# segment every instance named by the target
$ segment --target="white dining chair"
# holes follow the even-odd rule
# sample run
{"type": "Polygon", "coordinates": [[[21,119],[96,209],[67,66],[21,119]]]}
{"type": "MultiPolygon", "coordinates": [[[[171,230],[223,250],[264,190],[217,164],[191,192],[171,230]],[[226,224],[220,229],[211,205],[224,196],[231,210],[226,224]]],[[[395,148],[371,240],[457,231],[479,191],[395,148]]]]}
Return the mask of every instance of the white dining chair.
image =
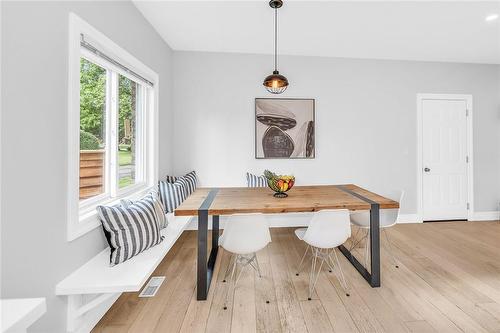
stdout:
{"type": "MultiPolygon", "coordinates": [[[[365,255],[365,267],[368,267],[369,257],[369,249],[370,239],[369,235],[370,231],[370,211],[354,211],[350,213],[351,224],[358,227],[358,232],[356,232],[355,239],[360,230],[365,230],[364,235],[357,241],[353,242],[350,249],[351,251],[360,243],[365,239],[364,257],[365,255]]],[[[392,258],[395,267],[399,269],[399,266],[394,255],[389,237],[386,229],[394,226],[397,222],[400,211],[400,208],[397,209],[381,209],[379,214],[380,220],[380,227],[381,233],[383,233],[387,243],[389,252],[392,258]]],[[[399,192],[389,196],[394,200],[399,196],[399,203],[401,203],[404,197],[404,191],[397,191],[399,192]]]]}
{"type": "MultiPolygon", "coordinates": [[[[232,254],[230,261],[226,269],[223,282],[225,282],[229,271],[231,268],[231,274],[229,280],[229,284],[234,281],[233,291],[241,275],[246,266],[250,266],[258,272],[259,277],[261,277],[260,267],[257,258],[256,253],[267,246],[271,241],[268,223],[263,214],[252,214],[244,215],[236,214],[228,217],[222,236],[219,239],[220,246],[232,254]],[[235,280],[234,277],[237,265],[242,266],[235,280]]],[[[224,309],[227,309],[227,300],[230,284],[226,290],[224,309]]]]}
{"type": "Polygon", "coordinates": [[[337,277],[347,296],[349,297],[348,288],[337,253],[336,248],[346,242],[351,234],[349,211],[345,209],[337,210],[322,210],[314,213],[308,228],[295,229],[296,236],[307,244],[306,249],[299,264],[298,270],[296,275],[300,274],[305,257],[310,249],[312,254],[311,267],[309,278],[309,290],[308,299],[310,300],[323,265],[324,263],[329,267],[330,271],[334,271],[335,266],[338,268],[338,272],[337,277]],[[332,253],[335,258],[335,265],[332,256],[332,253]]]}

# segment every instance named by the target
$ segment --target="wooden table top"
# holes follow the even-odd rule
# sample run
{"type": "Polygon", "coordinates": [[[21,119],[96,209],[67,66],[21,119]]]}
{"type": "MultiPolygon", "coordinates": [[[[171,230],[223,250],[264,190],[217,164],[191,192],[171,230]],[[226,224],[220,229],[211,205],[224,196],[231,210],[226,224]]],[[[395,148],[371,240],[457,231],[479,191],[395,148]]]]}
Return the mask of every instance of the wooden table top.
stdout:
{"type": "MultiPolygon", "coordinates": [[[[268,188],[230,187],[220,188],[208,210],[208,215],[229,215],[239,213],[267,213],[311,212],[328,209],[370,210],[370,204],[362,199],[341,189],[341,187],[362,196],[379,204],[381,209],[399,208],[399,203],[352,184],[344,185],[295,186],[288,193],[288,198],[275,198],[272,191],[268,188]]],[[[198,210],[213,188],[199,188],[175,210],[175,216],[193,216],[198,215],[198,210]]]]}

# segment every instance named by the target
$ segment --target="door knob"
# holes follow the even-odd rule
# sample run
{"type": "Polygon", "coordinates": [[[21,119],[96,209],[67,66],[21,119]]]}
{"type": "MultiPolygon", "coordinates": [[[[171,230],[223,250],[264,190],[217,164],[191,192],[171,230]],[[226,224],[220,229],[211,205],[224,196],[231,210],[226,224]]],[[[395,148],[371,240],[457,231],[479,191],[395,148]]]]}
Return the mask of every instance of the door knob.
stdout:
{"type": "Polygon", "coordinates": [[[429,172],[430,170],[430,168],[426,167],[424,169],[425,172],[429,172]]]}

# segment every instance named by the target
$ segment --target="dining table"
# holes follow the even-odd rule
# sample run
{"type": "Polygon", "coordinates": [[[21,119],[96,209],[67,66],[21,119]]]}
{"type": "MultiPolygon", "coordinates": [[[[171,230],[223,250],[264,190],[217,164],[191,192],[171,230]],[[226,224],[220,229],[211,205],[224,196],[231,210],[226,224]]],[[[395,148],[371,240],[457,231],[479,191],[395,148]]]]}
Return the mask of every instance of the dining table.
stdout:
{"type": "MultiPolygon", "coordinates": [[[[266,214],[280,214],[314,212],[327,209],[347,209],[351,211],[369,211],[370,221],[370,259],[369,270],[343,245],[339,246],[340,251],[368,283],[372,287],[380,287],[381,283],[380,260],[380,209],[396,209],[400,207],[398,202],[375,193],[353,184],[329,185],[295,186],[287,192],[288,198],[277,198],[273,196],[274,192],[264,187],[242,187],[198,188],[180,205],[174,211],[175,216],[197,216],[197,300],[206,300],[212,277],[218,252],[219,228],[219,218],[224,215],[261,213],[266,214]],[[211,249],[208,255],[209,216],[212,220],[212,226],[211,249]]],[[[303,221],[306,226],[308,221],[303,221]]]]}

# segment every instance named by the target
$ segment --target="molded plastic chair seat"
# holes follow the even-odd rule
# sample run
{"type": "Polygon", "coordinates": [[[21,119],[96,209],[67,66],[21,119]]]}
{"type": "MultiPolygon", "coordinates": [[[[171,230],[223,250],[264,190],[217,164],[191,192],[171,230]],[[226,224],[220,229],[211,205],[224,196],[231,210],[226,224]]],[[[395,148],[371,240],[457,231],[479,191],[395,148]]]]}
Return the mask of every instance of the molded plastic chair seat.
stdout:
{"type": "MultiPolygon", "coordinates": [[[[370,211],[355,211],[350,213],[351,223],[361,228],[370,228],[370,211]]],[[[397,209],[393,209],[389,210],[380,210],[380,228],[392,227],[396,223],[397,219],[399,210],[397,209]]]]}
{"type": "Polygon", "coordinates": [[[263,214],[250,214],[244,215],[236,214],[229,217],[222,235],[219,239],[220,243],[219,244],[226,250],[232,253],[239,254],[248,254],[257,252],[265,247],[271,240],[268,224],[263,214]]]}
{"type": "Polygon", "coordinates": [[[307,230],[307,228],[299,228],[301,229],[296,229],[295,232],[296,235],[299,240],[303,240],[306,232],[307,230]]]}
{"type": "MultiPolygon", "coordinates": [[[[351,251],[362,241],[365,240],[365,266],[368,267],[369,249],[369,242],[370,216],[370,211],[357,211],[351,212],[350,216],[351,224],[357,226],[358,228],[366,230],[365,234],[360,240],[352,242],[351,251]]],[[[396,225],[400,211],[400,209],[388,209],[386,210],[380,210],[379,215],[379,226],[387,241],[389,247],[389,251],[393,259],[395,267],[399,267],[392,250],[392,246],[388,235],[385,229],[396,225]]],[[[401,203],[404,197],[404,191],[399,191],[399,202],[401,203]]],[[[357,234],[352,238],[356,239],[357,234]]],[[[395,197],[398,195],[393,195],[390,197],[395,197]]]]}
{"type": "Polygon", "coordinates": [[[331,273],[334,269],[332,254],[334,255],[338,269],[338,278],[348,297],[349,295],[346,280],[341,268],[337,253],[335,248],[345,243],[351,234],[349,211],[345,209],[338,210],[323,210],[315,212],[308,228],[295,229],[295,233],[297,237],[308,245],[300,262],[296,275],[299,275],[304,259],[309,249],[311,249],[312,255],[311,268],[309,280],[309,294],[308,298],[310,301],[323,264],[327,264],[331,273]]]}
{"type": "MultiPolygon", "coordinates": [[[[269,242],[271,242],[271,238],[267,221],[263,214],[250,214],[244,215],[236,214],[230,216],[226,224],[222,235],[219,239],[219,244],[227,251],[235,254],[233,262],[230,261],[226,269],[223,282],[224,282],[231,267],[231,276],[228,282],[232,282],[235,274],[236,267],[239,263],[242,267],[234,282],[234,289],[238,281],[244,268],[249,265],[257,271],[260,278],[261,274],[260,269],[256,254],[257,252],[266,247],[269,242]]],[[[226,305],[229,292],[229,285],[226,290],[224,309],[228,309],[226,305]]]]}

